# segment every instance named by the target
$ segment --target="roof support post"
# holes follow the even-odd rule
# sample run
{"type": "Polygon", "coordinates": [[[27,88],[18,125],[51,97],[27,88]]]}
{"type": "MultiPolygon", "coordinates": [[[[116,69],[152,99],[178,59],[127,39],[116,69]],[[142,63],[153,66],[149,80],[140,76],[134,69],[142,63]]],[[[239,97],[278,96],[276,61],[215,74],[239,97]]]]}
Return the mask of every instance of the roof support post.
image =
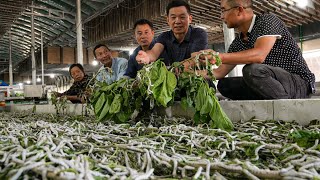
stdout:
{"type": "Polygon", "coordinates": [[[12,39],[11,32],[9,32],[9,85],[12,86],[13,84],[13,73],[12,58],[12,39]]]}
{"type": "Polygon", "coordinates": [[[33,7],[31,7],[31,14],[32,12],[31,17],[31,53],[32,69],[32,84],[35,85],[36,85],[36,69],[35,52],[35,41],[34,24],[34,17],[33,13],[34,13],[33,7]]]}
{"type": "Polygon", "coordinates": [[[42,85],[44,88],[44,60],[43,45],[43,32],[41,29],[41,75],[42,85]]]}
{"type": "Polygon", "coordinates": [[[83,64],[83,55],[82,38],[82,24],[81,20],[82,22],[81,15],[81,0],[77,0],[77,10],[76,23],[77,39],[77,61],[79,64],[83,64]]]}
{"type": "MultiPolygon", "coordinates": [[[[230,30],[224,22],[223,25],[223,29],[224,37],[225,47],[225,51],[227,52],[232,42],[235,38],[235,33],[233,28],[231,29],[230,30]]],[[[238,71],[237,66],[228,74],[228,77],[233,77],[238,75],[238,71]]]]}

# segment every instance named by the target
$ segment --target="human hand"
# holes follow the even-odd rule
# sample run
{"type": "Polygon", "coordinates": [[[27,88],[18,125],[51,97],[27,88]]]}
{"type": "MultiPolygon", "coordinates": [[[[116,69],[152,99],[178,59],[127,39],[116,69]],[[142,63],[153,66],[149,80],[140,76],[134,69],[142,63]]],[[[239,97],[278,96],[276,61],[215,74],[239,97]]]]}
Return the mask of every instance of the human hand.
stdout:
{"type": "Polygon", "coordinates": [[[87,88],[83,91],[83,95],[89,97],[93,94],[93,88],[87,88]]]}
{"type": "Polygon", "coordinates": [[[219,54],[215,51],[211,49],[209,49],[201,51],[196,55],[199,56],[199,59],[201,63],[206,63],[207,60],[210,64],[215,64],[217,60],[216,59],[216,55],[217,55],[219,54]]]}
{"type": "Polygon", "coordinates": [[[84,96],[80,97],[80,100],[82,104],[83,104],[87,103],[88,97],[87,96],[84,96]]]}
{"type": "Polygon", "coordinates": [[[200,55],[201,51],[197,52],[195,52],[191,53],[191,58],[196,57],[199,53],[200,55]]]}
{"type": "Polygon", "coordinates": [[[150,59],[149,55],[145,52],[141,50],[140,50],[137,55],[136,58],[136,62],[137,60],[138,64],[148,64],[150,63],[150,59]]]}

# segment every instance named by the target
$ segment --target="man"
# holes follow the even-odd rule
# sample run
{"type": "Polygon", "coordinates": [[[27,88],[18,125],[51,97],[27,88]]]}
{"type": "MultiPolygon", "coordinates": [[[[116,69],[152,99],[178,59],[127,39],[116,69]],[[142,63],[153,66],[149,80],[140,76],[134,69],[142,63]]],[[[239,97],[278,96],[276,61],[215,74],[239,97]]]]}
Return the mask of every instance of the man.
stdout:
{"type": "Polygon", "coordinates": [[[98,74],[96,77],[97,80],[101,82],[105,81],[108,85],[122,78],[127,68],[128,64],[128,63],[127,59],[121,58],[113,58],[110,50],[107,46],[102,44],[98,44],[93,50],[94,55],[95,57],[103,66],[99,69],[98,74]]]}
{"type": "Polygon", "coordinates": [[[179,62],[190,57],[191,57],[191,53],[207,48],[207,33],[203,29],[199,28],[194,28],[189,25],[192,21],[191,9],[188,3],[182,0],[173,0],[168,4],[166,9],[167,17],[167,22],[171,29],[171,30],[163,33],[158,37],[156,43],[152,49],[146,52],[140,50],[136,58],[136,59],[139,64],[147,64],[156,60],[162,52],[166,52],[166,57],[164,61],[167,66],[169,66],[174,62],[179,62]]]}
{"type": "MultiPolygon", "coordinates": [[[[307,98],[314,89],[315,76],[309,69],[297,44],[281,20],[274,15],[270,14],[256,15],[253,13],[251,0],[221,0],[221,18],[229,28],[237,28],[240,33],[235,39],[230,46],[228,53],[217,53],[211,50],[205,51],[211,51],[220,57],[223,64],[214,71],[215,78],[219,79],[218,89],[222,95],[235,100],[264,99],[286,99],[307,98]],[[243,69],[243,77],[237,77],[223,78],[238,64],[246,64],[243,69]]],[[[216,58],[207,56],[213,64],[216,58]]]]}
{"type": "MultiPolygon", "coordinates": [[[[131,78],[135,78],[137,74],[137,70],[138,71],[143,68],[142,64],[138,64],[136,60],[136,57],[139,51],[145,51],[145,52],[149,50],[153,47],[155,43],[154,36],[154,30],[152,22],[146,19],[140,19],[135,22],[134,26],[134,30],[135,38],[137,42],[139,45],[134,51],[132,55],[131,54],[129,59],[128,66],[125,75],[131,78]]],[[[162,58],[165,55],[161,55],[162,58]]]]}

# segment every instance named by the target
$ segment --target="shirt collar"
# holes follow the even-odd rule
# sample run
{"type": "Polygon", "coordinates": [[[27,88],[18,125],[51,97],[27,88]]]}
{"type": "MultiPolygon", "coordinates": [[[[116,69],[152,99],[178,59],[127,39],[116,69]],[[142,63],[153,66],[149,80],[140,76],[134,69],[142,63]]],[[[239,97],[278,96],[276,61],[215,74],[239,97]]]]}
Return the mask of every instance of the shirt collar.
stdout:
{"type": "MultiPolygon", "coordinates": [[[[191,34],[192,28],[193,30],[192,26],[189,25],[187,35],[186,33],[185,37],[183,41],[189,42],[190,40],[191,34]]],[[[172,30],[171,29],[171,33],[172,35],[171,40],[172,42],[176,41],[177,43],[177,41],[174,35],[172,30]]]]}
{"type": "MultiPolygon", "coordinates": [[[[155,44],[156,42],[154,38],[150,44],[148,49],[151,50],[155,44]]],[[[142,47],[139,45],[135,50],[133,54],[136,54],[135,57],[139,51],[142,50],[142,47]]]]}
{"type": "MultiPolygon", "coordinates": [[[[251,32],[252,30],[256,20],[256,15],[254,14],[250,25],[247,33],[247,37],[251,32]]],[[[239,34],[240,39],[242,39],[244,35],[243,34],[241,31],[239,34]]]]}
{"type": "Polygon", "coordinates": [[[149,50],[151,50],[155,44],[156,42],[156,40],[154,38],[149,46],[149,50]]]}
{"type": "MultiPolygon", "coordinates": [[[[151,50],[155,44],[156,42],[154,38],[150,44],[148,49],[151,50]]],[[[142,48],[141,46],[138,46],[137,52],[143,49],[142,48]]]]}
{"type": "MultiPolygon", "coordinates": [[[[112,57],[111,60],[112,58],[112,64],[110,68],[112,68],[116,62],[115,59],[115,58],[112,57]]],[[[104,68],[108,68],[104,65],[103,66],[104,68]]]]}
{"type": "Polygon", "coordinates": [[[74,84],[80,84],[88,80],[89,76],[86,74],[84,74],[84,76],[82,80],[80,81],[75,81],[74,84]]]}
{"type": "Polygon", "coordinates": [[[252,19],[251,24],[249,28],[248,33],[252,33],[251,32],[255,23],[256,17],[256,15],[254,14],[252,19]]]}

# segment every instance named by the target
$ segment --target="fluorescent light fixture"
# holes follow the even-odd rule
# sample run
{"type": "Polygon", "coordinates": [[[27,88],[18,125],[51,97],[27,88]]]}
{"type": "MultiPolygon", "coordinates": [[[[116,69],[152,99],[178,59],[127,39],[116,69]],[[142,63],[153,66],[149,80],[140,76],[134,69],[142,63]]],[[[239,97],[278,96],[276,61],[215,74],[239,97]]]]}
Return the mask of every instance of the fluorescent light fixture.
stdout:
{"type": "Polygon", "coordinates": [[[69,67],[65,67],[60,70],[66,71],[69,71],[69,67]]]}
{"type": "Polygon", "coordinates": [[[133,54],[134,50],[135,49],[130,49],[129,52],[129,56],[133,54]]]}
{"type": "Polygon", "coordinates": [[[298,7],[302,8],[306,8],[308,4],[308,1],[306,0],[300,0],[296,2],[298,7]]]}
{"type": "Polygon", "coordinates": [[[26,81],[27,84],[31,84],[31,81],[29,80],[26,81]]]}
{"type": "Polygon", "coordinates": [[[92,65],[97,66],[99,62],[97,60],[93,60],[92,63],[92,65]]]}
{"type": "Polygon", "coordinates": [[[54,78],[56,76],[54,74],[50,74],[50,78],[54,78]]]}
{"type": "Polygon", "coordinates": [[[297,7],[304,9],[308,8],[306,7],[314,8],[314,5],[312,1],[310,0],[293,0],[296,4],[297,7]]]}
{"type": "Polygon", "coordinates": [[[38,77],[36,80],[37,82],[41,82],[41,78],[38,77]]]}
{"type": "Polygon", "coordinates": [[[211,26],[204,24],[199,23],[195,23],[195,25],[193,26],[206,30],[211,28],[211,26]]]}

